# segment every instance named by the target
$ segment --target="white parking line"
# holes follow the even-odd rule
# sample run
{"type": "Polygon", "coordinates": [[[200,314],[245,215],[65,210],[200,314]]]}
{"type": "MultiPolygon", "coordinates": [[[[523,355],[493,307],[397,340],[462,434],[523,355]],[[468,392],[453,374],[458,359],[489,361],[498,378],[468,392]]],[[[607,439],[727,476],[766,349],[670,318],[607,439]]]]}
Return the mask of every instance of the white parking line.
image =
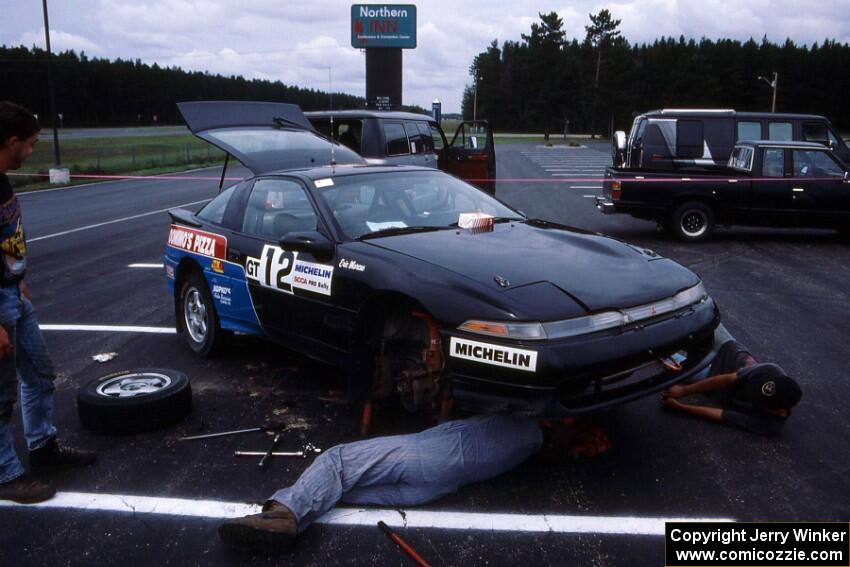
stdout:
{"type": "Polygon", "coordinates": [[[164,267],[162,263],[134,263],[127,266],[130,268],[156,268],[160,269],[164,267]]]}
{"type": "Polygon", "coordinates": [[[175,205],[167,208],[148,212],[112,220],[55,233],[38,237],[26,239],[29,243],[65,235],[117,223],[144,217],[165,212],[175,208],[180,208],[208,202],[210,198],[198,201],[175,205]]]}
{"type": "MultiPolygon", "coordinates": [[[[336,508],[318,519],[316,523],[328,525],[363,526],[374,527],[380,519],[392,527],[459,530],[474,530],[531,533],[547,532],[568,534],[585,533],[646,536],[664,536],[666,522],[729,522],[734,520],[722,518],[681,518],[613,516],[555,515],[546,514],[476,513],[426,510],[396,510],[372,508],[336,508]]],[[[223,519],[236,517],[260,512],[260,505],[233,502],[74,492],[60,492],[52,499],[35,505],[23,505],[0,500],[0,507],[10,507],[34,509],[67,509],[223,519]]]]}
{"type": "Polygon", "coordinates": [[[570,185],[570,188],[577,189],[602,189],[602,186],[590,186],[574,185],[570,185]]]}
{"type": "Polygon", "coordinates": [[[100,332],[129,332],[142,333],[165,334],[176,334],[176,329],[172,327],[123,326],[105,325],[76,325],[54,324],[40,324],[40,329],[44,331],[77,331],[100,332]]]}

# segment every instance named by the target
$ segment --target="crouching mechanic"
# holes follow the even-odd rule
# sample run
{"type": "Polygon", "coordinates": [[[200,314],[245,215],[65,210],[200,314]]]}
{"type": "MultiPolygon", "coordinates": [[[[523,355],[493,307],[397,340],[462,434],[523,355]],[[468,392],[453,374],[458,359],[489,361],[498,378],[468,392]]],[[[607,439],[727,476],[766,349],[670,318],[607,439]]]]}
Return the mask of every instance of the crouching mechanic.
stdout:
{"type": "Polygon", "coordinates": [[[748,350],[734,340],[724,343],[711,366],[709,377],[688,385],[675,385],[662,393],[662,404],[667,408],[763,435],[776,435],[781,431],[794,406],[798,403],[802,395],[799,385],[776,364],[757,362],[748,350]],[[680,402],[680,398],[702,393],[719,404],[721,408],[680,402]]]}
{"type": "Polygon", "coordinates": [[[54,381],[55,375],[53,364],[42,337],[24,278],[26,269],[26,244],[20,205],[5,172],[18,169],[31,154],[38,139],[40,128],[34,115],[23,107],[9,102],[0,102],[0,500],[10,500],[20,503],[33,503],[49,499],[55,494],[54,488],[35,480],[26,473],[13,448],[11,422],[20,379],[21,403],[24,433],[29,451],[29,468],[40,470],[89,464],[95,461],[95,453],[59,445],[56,440],[57,431],[52,422],[54,381]]]}
{"type": "Polygon", "coordinates": [[[336,446],[320,455],[292,486],[277,491],[264,505],[262,513],[225,521],[219,528],[219,535],[227,544],[238,548],[271,551],[284,549],[314,521],[335,506],[338,501],[354,504],[399,507],[426,503],[457,491],[459,487],[491,478],[514,468],[539,451],[543,457],[572,455],[594,456],[608,449],[608,440],[600,430],[593,428],[574,428],[562,423],[541,423],[536,419],[522,416],[492,415],[447,422],[416,434],[381,437],[336,446]]]}

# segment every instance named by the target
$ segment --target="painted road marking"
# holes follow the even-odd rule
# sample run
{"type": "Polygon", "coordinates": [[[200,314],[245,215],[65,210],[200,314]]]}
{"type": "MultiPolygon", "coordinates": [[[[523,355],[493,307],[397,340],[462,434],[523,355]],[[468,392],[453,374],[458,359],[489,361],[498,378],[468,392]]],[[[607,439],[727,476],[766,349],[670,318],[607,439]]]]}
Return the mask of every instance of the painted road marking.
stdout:
{"type": "MultiPolygon", "coordinates": [[[[497,531],[533,533],[548,532],[571,534],[582,533],[653,536],[664,536],[666,522],[730,522],[735,520],[724,518],[681,518],[614,516],[553,515],[548,514],[476,513],[423,510],[396,510],[373,508],[335,508],[316,521],[317,524],[374,527],[379,519],[394,527],[497,531]]],[[[234,502],[75,492],[58,492],[53,499],[38,504],[24,505],[8,501],[0,501],[0,507],[24,507],[34,509],[67,509],[223,519],[258,513],[262,510],[260,505],[234,502]]]]}
{"type": "Polygon", "coordinates": [[[180,208],[208,202],[210,198],[198,201],[175,205],[167,208],[112,220],[85,226],[56,233],[33,238],[28,238],[27,241],[29,243],[65,235],[117,223],[136,219],[165,212],[175,208],[180,208]]]}
{"type": "Polygon", "coordinates": [[[602,186],[587,186],[575,185],[571,185],[570,188],[577,189],[602,189],[602,186]]]}
{"type": "Polygon", "coordinates": [[[40,324],[40,329],[44,331],[78,331],[101,332],[130,332],[143,333],[166,334],[176,334],[176,329],[172,327],[123,326],[105,325],[75,325],[53,324],[40,324]]]}
{"type": "Polygon", "coordinates": [[[161,263],[136,263],[127,265],[130,268],[154,268],[163,269],[163,264],[161,263]]]}

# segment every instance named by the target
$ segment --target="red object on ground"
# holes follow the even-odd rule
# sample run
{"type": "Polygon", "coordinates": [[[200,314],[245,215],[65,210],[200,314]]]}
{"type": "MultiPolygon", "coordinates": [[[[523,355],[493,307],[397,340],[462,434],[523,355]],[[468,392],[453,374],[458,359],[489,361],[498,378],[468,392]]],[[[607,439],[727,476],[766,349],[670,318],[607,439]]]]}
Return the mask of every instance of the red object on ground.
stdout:
{"type": "Polygon", "coordinates": [[[430,567],[430,564],[424,559],[397,534],[386,524],[382,521],[378,521],[378,527],[420,566],[423,567],[430,567]]]}

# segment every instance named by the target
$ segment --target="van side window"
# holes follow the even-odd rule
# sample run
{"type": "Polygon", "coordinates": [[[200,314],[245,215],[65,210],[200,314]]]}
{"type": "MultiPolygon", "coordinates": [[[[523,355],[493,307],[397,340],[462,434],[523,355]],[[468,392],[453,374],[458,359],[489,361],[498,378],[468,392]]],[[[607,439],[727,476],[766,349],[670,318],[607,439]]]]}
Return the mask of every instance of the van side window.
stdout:
{"type": "Polygon", "coordinates": [[[805,141],[817,142],[828,146],[832,143],[837,143],[837,139],[824,122],[808,122],[802,124],[802,139],[805,141]]]}
{"type": "Polygon", "coordinates": [[[768,140],[789,141],[793,140],[793,132],[792,123],[788,122],[769,122],[768,140]]]}
{"type": "Polygon", "coordinates": [[[737,136],[736,141],[755,140],[762,140],[761,126],[761,122],[746,122],[742,121],[737,123],[737,136]]]}
{"type": "Polygon", "coordinates": [[[782,148],[765,148],[763,156],[762,173],[763,177],[784,177],[784,162],[785,150],[782,148]]]}
{"type": "Polygon", "coordinates": [[[383,126],[386,142],[386,155],[391,156],[410,154],[410,149],[407,137],[402,123],[384,123],[383,126]]]}
{"type": "Polygon", "coordinates": [[[677,120],[676,143],[676,156],[680,158],[700,158],[703,154],[703,122],[700,120],[677,120]]]}

